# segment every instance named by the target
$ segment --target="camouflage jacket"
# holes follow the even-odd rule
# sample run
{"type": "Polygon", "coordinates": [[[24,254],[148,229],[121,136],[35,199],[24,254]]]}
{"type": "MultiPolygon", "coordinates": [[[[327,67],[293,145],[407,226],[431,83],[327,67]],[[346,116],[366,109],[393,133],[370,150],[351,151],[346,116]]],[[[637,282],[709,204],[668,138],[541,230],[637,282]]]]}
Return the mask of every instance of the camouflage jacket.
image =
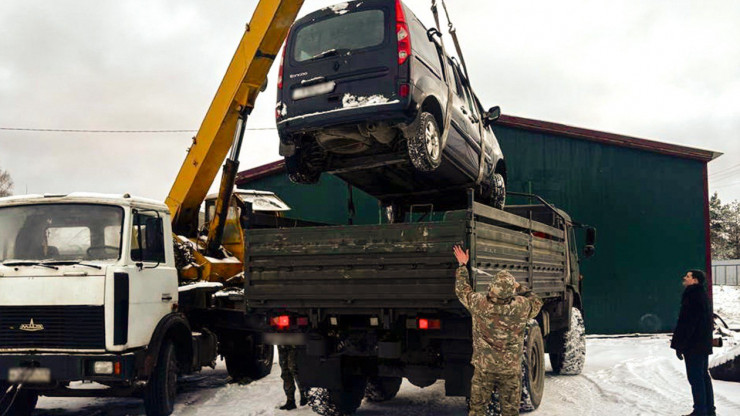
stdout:
{"type": "Polygon", "coordinates": [[[466,266],[459,266],[456,272],[456,283],[455,288],[457,296],[461,302],[471,314],[473,337],[473,352],[471,364],[478,368],[490,372],[505,374],[520,373],[525,329],[528,322],[538,314],[543,304],[542,300],[525,286],[521,285],[515,295],[504,299],[492,296],[491,293],[476,293],[469,284],[469,274],[466,266]]]}

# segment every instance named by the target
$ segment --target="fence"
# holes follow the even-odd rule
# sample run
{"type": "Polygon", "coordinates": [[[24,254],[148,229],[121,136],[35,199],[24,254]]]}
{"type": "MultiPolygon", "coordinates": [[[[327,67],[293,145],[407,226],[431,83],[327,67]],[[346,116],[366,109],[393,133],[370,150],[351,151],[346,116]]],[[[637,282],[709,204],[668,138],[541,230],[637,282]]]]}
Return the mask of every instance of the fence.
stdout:
{"type": "Polygon", "coordinates": [[[714,260],[712,263],[712,277],[714,285],[727,285],[740,286],[740,260],[721,260],[723,261],[714,260]]]}

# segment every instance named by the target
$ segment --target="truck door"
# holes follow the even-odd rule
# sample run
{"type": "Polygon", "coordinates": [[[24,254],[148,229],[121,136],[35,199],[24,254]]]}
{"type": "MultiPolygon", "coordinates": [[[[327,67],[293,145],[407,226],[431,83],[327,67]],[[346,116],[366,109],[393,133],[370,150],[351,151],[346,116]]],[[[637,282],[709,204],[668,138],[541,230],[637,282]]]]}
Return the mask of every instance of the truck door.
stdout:
{"type": "Polygon", "coordinates": [[[173,266],[174,262],[166,257],[166,251],[171,256],[171,250],[165,250],[165,243],[163,221],[163,217],[153,210],[135,210],[132,214],[130,254],[131,265],[126,268],[129,278],[129,335],[127,343],[129,347],[147,345],[155,328],[161,318],[172,311],[172,304],[178,301],[178,293],[177,272],[173,266]]]}

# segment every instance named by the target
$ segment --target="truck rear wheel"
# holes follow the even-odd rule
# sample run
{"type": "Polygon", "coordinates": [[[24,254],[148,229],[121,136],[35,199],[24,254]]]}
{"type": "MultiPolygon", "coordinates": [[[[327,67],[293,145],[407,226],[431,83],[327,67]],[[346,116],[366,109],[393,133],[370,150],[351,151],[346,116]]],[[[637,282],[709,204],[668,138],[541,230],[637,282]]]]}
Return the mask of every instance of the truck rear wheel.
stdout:
{"type": "Polygon", "coordinates": [[[419,126],[412,136],[407,139],[408,154],[412,164],[418,171],[432,171],[439,167],[442,157],[442,153],[440,131],[435,118],[431,113],[426,112],[422,112],[420,116],[419,126]]]}
{"type": "Polygon", "coordinates": [[[581,373],[585,363],[586,345],[584,320],[579,309],[572,307],[571,312],[570,329],[553,332],[550,336],[554,338],[551,342],[550,360],[554,374],[569,375],[577,375],[581,373]]]}
{"type": "Polygon", "coordinates": [[[173,412],[176,398],[177,390],[178,364],[175,347],[172,341],[168,340],[162,346],[159,353],[157,364],[148,381],[144,394],[144,403],[147,416],[165,416],[169,415],[173,412]]]}
{"type": "Polygon", "coordinates": [[[369,401],[378,402],[386,401],[395,397],[399,390],[402,382],[402,377],[370,377],[368,380],[367,387],[365,391],[365,396],[369,401]]]}
{"type": "Polygon", "coordinates": [[[9,384],[0,382],[0,415],[27,416],[31,416],[36,406],[38,399],[38,393],[34,391],[26,389],[17,390],[14,387],[10,392],[6,394],[10,385],[9,384]]]}
{"type": "Polygon", "coordinates": [[[274,355],[274,348],[272,345],[258,344],[253,347],[242,350],[231,351],[225,354],[226,365],[228,374],[233,380],[238,381],[242,380],[246,378],[253,380],[261,379],[270,373],[272,368],[274,355]]]}
{"type": "Polygon", "coordinates": [[[539,325],[536,320],[531,320],[527,327],[527,332],[525,336],[523,361],[522,370],[523,375],[522,380],[522,396],[520,406],[520,411],[531,411],[536,409],[541,403],[544,391],[545,367],[544,362],[544,343],[541,331],[539,325]]]}
{"type": "Polygon", "coordinates": [[[325,416],[343,416],[353,414],[360,406],[366,390],[367,382],[367,378],[363,376],[351,376],[344,379],[343,389],[334,389],[314,388],[309,391],[309,403],[313,411],[318,414],[325,416]]]}

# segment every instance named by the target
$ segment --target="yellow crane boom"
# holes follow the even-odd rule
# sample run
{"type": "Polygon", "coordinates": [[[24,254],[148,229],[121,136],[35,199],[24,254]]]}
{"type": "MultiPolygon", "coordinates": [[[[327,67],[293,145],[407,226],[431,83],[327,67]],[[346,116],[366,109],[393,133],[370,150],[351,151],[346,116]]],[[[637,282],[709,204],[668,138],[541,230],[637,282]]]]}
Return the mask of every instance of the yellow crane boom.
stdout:
{"type": "MultiPolygon", "coordinates": [[[[197,233],[199,208],[216,176],[220,164],[225,160],[230,148],[232,148],[232,156],[224,166],[224,176],[216,209],[228,204],[238,164],[237,158],[243,135],[247,117],[254,105],[257,96],[265,84],[268,72],[304,0],[260,0],[240,42],[228,68],[182,166],[165,201],[171,212],[174,233],[191,237],[197,233]]],[[[211,224],[209,239],[218,242],[218,224],[211,224]]]]}

